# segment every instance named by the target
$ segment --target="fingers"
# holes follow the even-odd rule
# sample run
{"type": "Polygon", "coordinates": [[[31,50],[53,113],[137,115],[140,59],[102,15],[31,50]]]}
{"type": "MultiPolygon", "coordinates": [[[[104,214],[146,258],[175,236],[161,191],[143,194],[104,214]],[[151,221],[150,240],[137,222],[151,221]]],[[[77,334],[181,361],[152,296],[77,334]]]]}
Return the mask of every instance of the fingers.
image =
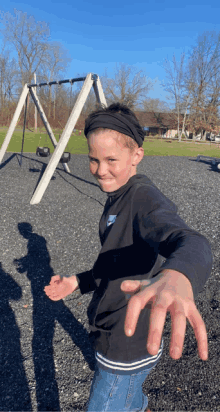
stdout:
{"type": "Polygon", "coordinates": [[[52,277],[50,281],[50,285],[52,285],[54,283],[58,283],[63,280],[61,279],[60,275],[55,275],[53,276],[52,277]]]}
{"type": "Polygon", "coordinates": [[[121,283],[121,290],[125,292],[134,292],[134,291],[139,289],[141,284],[141,282],[137,280],[134,281],[130,280],[126,280],[121,283]]]}
{"type": "Polygon", "coordinates": [[[136,290],[141,289],[146,286],[150,285],[152,282],[152,280],[142,280],[144,281],[136,280],[126,280],[121,283],[121,290],[125,292],[134,292],[136,290]]]}
{"type": "Polygon", "coordinates": [[[60,290],[61,289],[57,290],[57,286],[61,281],[62,280],[59,275],[56,275],[52,277],[50,282],[49,285],[44,287],[44,291],[47,296],[52,300],[54,300],[56,301],[61,299],[60,294],[60,290]]]}
{"type": "Polygon", "coordinates": [[[60,292],[58,291],[54,288],[49,285],[44,288],[44,290],[47,296],[52,300],[57,301],[61,299],[62,299],[60,292]]]}
{"type": "Polygon", "coordinates": [[[164,297],[157,300],[156,299],[153,305],[152,305],[150,318],[150,322],[148,335],[147,348],[148,352],[152,355],[156,355],[158,352],[160,345],[163,331],[166,318],[167,309],[168,305],[167,299],[168,298],[164,297]]]}
{"type": "Polygon", "coordinates": [[[127,313],[126,311],[125,328],[124,328],[126,336],[131,336],[134,334],[138,320],[141,310],[141,301],[135,296],[133,297],[132,297],[128,304],[127,313]]]}
{"type": "Polygon", "coordinates": [[[171,320],[172,324],[171,325],[171,335],[170,352],[170,356],[175,360],[179,359],[182,355],[183,348],[186,328],[186,317],[182,303],[179,301],[178,303],[176,300],[170,308],[171,320]]]}
{"type": "Polygon", "coordinates": [[[45,286],[44,288],[44,292],[45,292],[47,296],[51,298],[54,293],[53,289],[49,286],[45,286]]]}
{"type": "Polygon", "coordinates": [[[170,311],[172,324],[171,329],[170,356],[174,359],[179,359],[182,354],[186,329],[186,319],[188,319],[194,331],[197,340],[199,357],[203,360],[208,360],[208,342],[205,324],[196,307],[193,297],[192,291],[187,289],[185,275],[173,271],[167,275],[162,273],[150,280],[146,280],[141,282],[129,280],[122,282],[120,289],[126,293],[130,294],[127,309],[124,327],[126,336],[132,336],[135,332],[136,327],[141,311],[149,301],[153,302],[151,309],[149,330],[148,335],[147,350],[152,355],[157,354],[159,349],[167,313],[167,311],[170,311]],[[177,274],[179,283],[176,283],[177,274]],[[173,277],[172,282],[169,280],[173,277]]]}
{"type": "Polygon", "coordinates": [[[191,310],[191,311],[188,316],[188,319],[190,323],[193,328],[197,342],[199,355],[202,360],[207,360],[208,358],[208,341],[206,327],[204,322],[200,314],[195,305],[194,310],[191,310]]]}
{"type": "Polygon", "coordinates": [[[126,335],[128,336],[132,336],[135,332],[136,327],[141,310],[144,308],[147,303],[152,297],[154,294],[153,288],[152,290],[145,288],[143,291],[138,293],[131,297],[129,302],[128,303],[125,321],[124,330],[126,335]]]}
{"type": "Polygon", "coordinates": [[[125,297],[126,299],[127,302],[131,297],[132,296],[140,290],[141,282],[139,281],[133,281],[127,280],[129,281],[123,281],[121,284],[121,289],[126,295],[125,297]]]}

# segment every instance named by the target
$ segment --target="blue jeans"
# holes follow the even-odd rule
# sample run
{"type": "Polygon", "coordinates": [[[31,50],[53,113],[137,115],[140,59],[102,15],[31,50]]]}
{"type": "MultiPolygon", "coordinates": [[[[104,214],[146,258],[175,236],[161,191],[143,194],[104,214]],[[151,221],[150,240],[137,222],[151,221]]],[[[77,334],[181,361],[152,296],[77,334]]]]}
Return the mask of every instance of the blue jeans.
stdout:
{"type": "MultiPolygon", "coordinates": [[[[120,411],[126,412],[130,411],[135,412],[144,412],[148,404],[148,397],[142,393],[142,385],[144,381],[156,364],[154,366],[137,373],[129,375],[119,375],[110,373],[100,368],[96,365],[90,392],[90,396],[87,407],[87,412],[102,412],[107,411],[111,412],[115,411],[119,412],[120,411]]],[[[157,362],[158,364],[160,357],[157,362]]]]}

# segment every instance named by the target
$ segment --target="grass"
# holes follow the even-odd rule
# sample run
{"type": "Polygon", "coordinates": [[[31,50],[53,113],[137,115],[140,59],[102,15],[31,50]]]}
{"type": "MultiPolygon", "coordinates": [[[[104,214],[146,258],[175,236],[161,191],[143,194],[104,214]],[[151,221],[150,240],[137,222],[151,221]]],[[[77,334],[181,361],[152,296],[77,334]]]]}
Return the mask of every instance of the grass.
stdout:
{"type": "MultiPolygon", "coordinates": [[[[35,153],[38,146],[45,146],[50,148],[51,153],[55,150],[47,134],[43,133],[37,133],[26,131],[25,134],[24,146],[23,150],[27,153],[35,153]]],[[[84,134],[80,135],[76,133],[71,136],[65,151],[77,154],[87,154],[88,152],[87,143],[84,134]]],[[[21,151],[22,141],[22,132],[17,130],[16,129],[13,135],[8,146],[7,151],[16,153],[21,151]]],[[[7,131],[0,131],[0,147],[3,142],[7,132],[7,131]]],[[[57,141],[59,140],[59,136],[62,132],[58,133],[53,133],[57,141]]]]}
{"type": "MultiPolygon", "coordinates": [[[[213,157],[220,157],[220,145],[208,143],[194,142],[186,142],[170,141],[163,139],[146,139],[143,145],[145,156],[178,156],[197,157],[198,154],[213,157]]],[[[46,146],[50,148],[51,153],[55,150],[49,138],[45,132],[38,133],[27,131],[25,133],[24,148],[24,152],[35,153],[38,146],[46,146]]],[[[88,154],[88,149],[86,139],[83,133],[80,136],[76,131],[71,137],[65,150],[73,154],[88,154]]],[[[16,153],[21,151],[22,137],[22,130],[15,130],[8,147],[7,151],[10,152],[16,153]]],[[[3,142],[8,129],[0,130],[0,147],[3,142]]],[[[58,131],[54,134],[57,142],[62,131],[58,131]]]]}
{"type": "Polygon", "coordinates": [[[220,157],[220,145],[215,144],[211,144],[196,142],[183,142],[163,140],[146,140],[143,145],[144,150],[144,154],[150,156],[178,156],[197,157],[198,154],[206,156],[215,157],[220,157]]]}

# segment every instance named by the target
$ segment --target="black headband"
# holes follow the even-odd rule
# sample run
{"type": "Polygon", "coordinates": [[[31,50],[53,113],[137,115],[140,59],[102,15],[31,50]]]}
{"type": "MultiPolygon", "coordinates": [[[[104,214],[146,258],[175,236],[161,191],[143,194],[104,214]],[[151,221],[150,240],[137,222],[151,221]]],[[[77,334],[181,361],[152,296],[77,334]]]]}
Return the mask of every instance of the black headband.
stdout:
{"type": "Polygon", "coordinates": [[[139,130],[129,121],[128,116],[130,115],[122,115],[119,113],[108,113],[105,112],[101,113],[95,113],[86,119],[84,133],[87,138],[88,133],[98,128],[105,128],[117,131],[125,135],[129,136],[137,142],[139,147],[142,146],[144,139],[144,133],[141,126],[139,130]]]}

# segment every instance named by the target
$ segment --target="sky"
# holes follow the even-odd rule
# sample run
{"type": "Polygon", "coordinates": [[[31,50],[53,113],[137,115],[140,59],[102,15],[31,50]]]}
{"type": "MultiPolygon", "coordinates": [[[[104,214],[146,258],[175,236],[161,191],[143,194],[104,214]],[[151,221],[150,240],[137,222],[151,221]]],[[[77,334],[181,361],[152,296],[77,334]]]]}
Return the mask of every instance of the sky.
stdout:
{"type": "Polygon", "coordinates": [[[63,2],[55,0],[13,2],[0,0],[0,11],[13,13],[14,8],[34,17],[36,21],[44,21],[49,24],[50,32],[52,41],[59,41],[67,51],[71,60],[66,77],[71,78],[91,72],[102,76],[107,72],[108,76],[113,78],[116,70],[116,64],[123,63],[133,66],[138,71],[142,70],[143,74],[154,83],[153,89],[149,92],[148,97],[157,98],[166,101],[168,95],[162,86],[166,79],[166,73],[164,67],[165,59],[171,60],[174,52],[178,61],[182,52],[188,53],[195,44],[197,37],[206,31],[220,31],[220,0],[186,0],[182,2],[163,0],[126,0],[113,0],[109,1],[93,0],[67,0],[63,2]]]}

